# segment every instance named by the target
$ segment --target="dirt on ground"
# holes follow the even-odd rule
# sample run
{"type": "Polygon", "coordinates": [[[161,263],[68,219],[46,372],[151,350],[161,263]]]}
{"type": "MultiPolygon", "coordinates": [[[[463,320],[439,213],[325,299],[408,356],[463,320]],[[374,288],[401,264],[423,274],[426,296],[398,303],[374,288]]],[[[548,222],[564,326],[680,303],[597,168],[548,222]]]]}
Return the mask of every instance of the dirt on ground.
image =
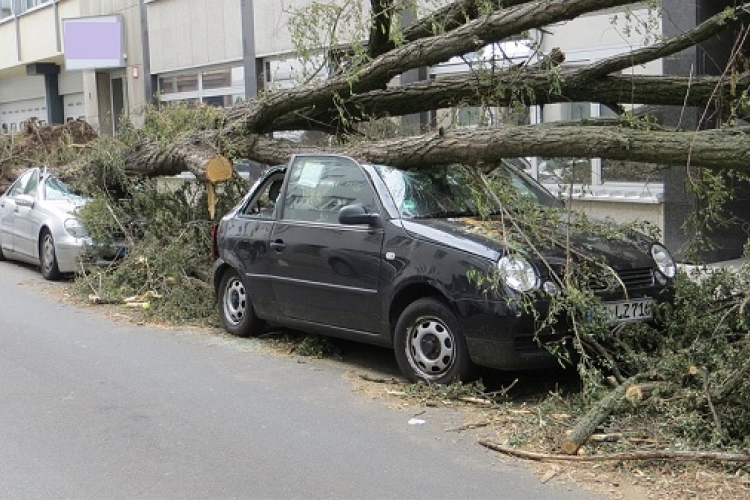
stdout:
{"type": "MultiPolygon", "coordinates": [[[[585,463],[551,460],[536,461],[512,457],[498,453],[498,461],[522,463],[533,471],[542,483],[572,484],[612,500],[685,500],[706,499],[745,500],[750,498],[750,469],[740,467],[736,464],[719,464],[707,462],[645,461],[598,461],[585,463]]],[[[383,377],[377,373],[354,370],[348,374],[357,392],[364,396],[412,412],[417,415],[436,405],[452,407],[463,415],[464,425],[444,429],[448,432],[465,434],[478,442],[486,441],[541,454],[559,454],[556,441],[575,420],[570,414],[552,412],[543,402],[549,384],[541,384],[532,377],[528,383],[537,388],[524,393],[518,400],[502,404],[491,403],[471,396],[452,400],[412,393],[411,386],[398,377],[383,377]]],[[[653,450],[666,444],[645,438],[630,437],[616,445],[631,450],[653,450]]],[[[582,448],[581,454],[594,455],[612,452],[612,445],[605,443],[601,445],[588,444],[582,448]]]]}

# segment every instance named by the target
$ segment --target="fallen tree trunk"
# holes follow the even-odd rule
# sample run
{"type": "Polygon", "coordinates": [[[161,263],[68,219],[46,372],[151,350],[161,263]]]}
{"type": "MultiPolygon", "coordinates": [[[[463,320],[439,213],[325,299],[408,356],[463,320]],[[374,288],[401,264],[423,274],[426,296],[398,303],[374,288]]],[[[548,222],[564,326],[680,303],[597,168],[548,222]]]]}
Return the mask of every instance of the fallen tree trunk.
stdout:
{"type": "MultiPolygon", "coordinates": [[[[293,154],[326,152],[346,154],[359,160],[409,169],[456,163],[472,165],[490,165],[504,158],[531,156],[562,157],[581,157],[650,162],[657,160],[663,165],[723,168],[730,162],[736,171],[750,171],[750,143],[747,139],[750,129],[746,128],[685,132],[629,128],[585,122],[456,130],[410,137],[325,148],[273,139],[263,135],[248,134],[239,142],[232,143],[235,154],[270,165],[285,164],[293,154]]],[[[163,150],[149,143],[134,149],[127,158],[127,173],[152,177],[160,175],[177,175],[187,168],[201,180],[215,182],[231,174],[231,163],[217,153],[219,148],[209,145],[219,141],[220,132],[204,132],[201,141],[195,139],[176,143],[163,150]]]]}
{"type": "Polygon", "coordinates": [[[126,159],[125,170],[129,175],[152,177],[164,175],[175,175],[185,171],[192,173],[199,181],[215,183],[231,179],[233,169],[230,161],[220,153],[218,148],[214,146],[217,135],[215,131],[207,131],[174,143],[166,147],[150,142],[142,142],[137,144],[129,151],[126,159]]]}
{"type": "MultiPolygon", "coordinates": [[[[469,79],[464,76],[453,76],[406,85],[376,90],[352,96],[343,107],[344,113],[351,118],[382,118],[461,106],[491,106],[508,107],[525,98],[527,106],[571,102],[629,103],[666,106],[703,106],[712,100],[726,99],[733,93],[739,95],[750,88],[750,73],[743,74],[733,83],[728,80],[715,77],[690,77],[637,75],[633,76],[613,75],[593,81],[585,85],[571,85],[563,77],[555,91],[551,91],[548,72],[536,69],[497,73],[490,78],[469,79]],[[527,96],[497,90],[515,88],[522,81],[527,96]]],[[[335,109],[309,110],[288,114],[276,120],[273,125],[275,130],[289,130],[312,129],[330,131],[340,119],[339,111],[335,109]]]]}
{"type": "Polygon", "coordinates": [[[693,451],[648,450],[600,455],[577,455],[573,456],[532,452],[510,448],[488,440],[480,440],[479,444],[485,447],[504,454],[530,460],[541,461],[562,461],[585,462],[616,461],[670,460],[683,461],[703,461],[736,462],[745,463],[750,462],[750,454],[742,453],[733,453],[693,451]]]}

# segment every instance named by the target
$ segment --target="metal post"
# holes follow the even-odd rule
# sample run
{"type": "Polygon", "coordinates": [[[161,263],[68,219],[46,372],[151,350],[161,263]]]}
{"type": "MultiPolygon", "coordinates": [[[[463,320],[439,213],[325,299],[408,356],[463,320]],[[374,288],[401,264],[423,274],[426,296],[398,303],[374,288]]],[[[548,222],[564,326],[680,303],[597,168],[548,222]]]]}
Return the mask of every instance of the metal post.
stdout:
{"type": "Polygon", "coordinates": [[[147,8],[145,0],[140,0],[141,41],[142,49],[142,72],[144,95],[144,99],[146,103],[154,103],[155,99],[154,88],[151,74],[150,61],[150,53],[148,27],[148,21],[147,8]]]}
{"type": "Polygon", "coordinates": [[[254,9],[253,0],[241,0],[242,32],[243,62],[244,71],[245,99],[251,99],[257,96],[258,92],[258,72],[256,62],[255,33],[254,24],[254,9]]]}

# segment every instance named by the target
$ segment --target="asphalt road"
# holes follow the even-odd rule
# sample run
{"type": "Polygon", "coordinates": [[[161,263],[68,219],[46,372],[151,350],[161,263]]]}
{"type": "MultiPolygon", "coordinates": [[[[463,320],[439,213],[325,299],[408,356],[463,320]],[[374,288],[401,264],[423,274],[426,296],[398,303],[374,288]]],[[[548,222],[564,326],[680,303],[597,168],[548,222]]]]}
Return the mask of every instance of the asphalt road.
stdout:
{"type": "Polygon", "coordinates": [[[269,354],[257,341],[231,338],[216,331],[154,328],[109,319],[93,308],[76,307],[58,299],[64,285],[46,284],[35,269],[0,261],[0,499],[234,498],[453,499],[582,499],[594,497],[562,484],[543,484],[518,463],[507,462],[476,444],[474,437],[444,431],[448,426],[461,424],[461,414],[433,408],[418,416],[425,425],[408,425],[415,410],[399,410],[355,392],[344,373],[355,366],[269,354]]]}

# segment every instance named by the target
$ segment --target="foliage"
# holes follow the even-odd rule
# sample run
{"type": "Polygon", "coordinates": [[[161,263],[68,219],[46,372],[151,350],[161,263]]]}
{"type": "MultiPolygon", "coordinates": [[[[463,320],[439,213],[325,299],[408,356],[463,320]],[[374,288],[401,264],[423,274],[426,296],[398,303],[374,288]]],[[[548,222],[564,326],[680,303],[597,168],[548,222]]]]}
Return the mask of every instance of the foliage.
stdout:
{"type": "MultiPolygon", "coordinates": [[[[211,262],[211,228],[216,221],[210,219],[207,208],[207,196],[204,186],[188,178],[136,179],[125,174],[125,150],[143,137],[167,143],[201,127],[210,127],[219,115],[212,107],[171,106],[161,111],[151,108],[146,111],[144,127],[136,129],[130,122],[124,121],[116,138],[101,137],[89,144],[87,156],[81,163],[78,187],[92,194],[93,200],[79,213],[83,223],[94,240],[103,244],[117,239],[128,248],[125,257],[106,267],[92,269],[77,279],[77,288],[83,293],[92,295],[106,301],[115,301],[150,294],[149,314],[157,318],[178,322],[215,321],[213,290],[209,285],[207,275],[211,262]]],[[[217,215],[225,214],[241,197],[247,188],[246,181],[236,176],[230,182],[224,183],[218,191],[217,215]]]]}
{"type": "Polygon", "coordinates": [[[281,347],[288,352],[294,354],[304,357],[325,358],[339,358],[341,355],[341,349],[333,339],[319,335],[302,333],[285,330],[279,335],[270,336],[271,343],[276,346],[281,347]]]}

